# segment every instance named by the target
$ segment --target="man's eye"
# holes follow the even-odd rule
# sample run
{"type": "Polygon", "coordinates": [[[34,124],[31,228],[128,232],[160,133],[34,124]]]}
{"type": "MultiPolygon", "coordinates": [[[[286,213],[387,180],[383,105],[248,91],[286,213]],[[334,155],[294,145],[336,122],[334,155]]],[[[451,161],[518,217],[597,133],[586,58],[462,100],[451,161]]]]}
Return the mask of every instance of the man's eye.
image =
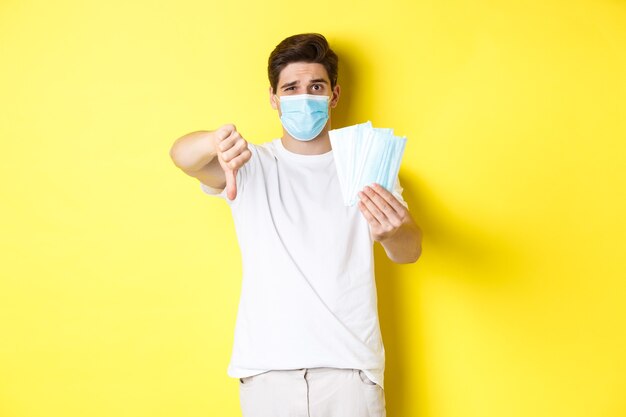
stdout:
{"type": "Polygon", "coordinates": [[[318,84],[314,84],[312,87],[312,89],[318,91],[322,89],[322,85],[318,84]]]}

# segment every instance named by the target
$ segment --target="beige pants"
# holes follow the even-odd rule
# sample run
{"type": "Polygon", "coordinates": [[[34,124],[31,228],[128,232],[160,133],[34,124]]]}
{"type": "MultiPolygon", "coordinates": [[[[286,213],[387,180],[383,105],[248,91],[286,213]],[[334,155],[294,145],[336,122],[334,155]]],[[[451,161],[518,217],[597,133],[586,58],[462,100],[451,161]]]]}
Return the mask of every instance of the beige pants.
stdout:
{"type": "Polygon", "coordinates": [[[357,369],[323,368],[308,368],[289,370],[273,370],[249,377],[239,378],[240,401],[243,417],[386,417],[384,390],[368,378],[363,371],[357,369]]]}

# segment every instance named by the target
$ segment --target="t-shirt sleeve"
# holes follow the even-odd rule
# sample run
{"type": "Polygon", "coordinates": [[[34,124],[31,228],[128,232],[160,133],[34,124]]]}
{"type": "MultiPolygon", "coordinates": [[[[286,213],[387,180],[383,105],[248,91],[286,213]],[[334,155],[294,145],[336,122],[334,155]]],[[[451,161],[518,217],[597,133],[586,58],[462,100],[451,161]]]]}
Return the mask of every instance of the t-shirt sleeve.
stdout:
{"type": "Polygon", "coordinates": [[[400,202],[402,204],[408,209],[408,205],[405,200],[404,200],[402,195],[403,191],[403,187],[401,185],[398,177],[396,177],[396,180],[393,189],[392,193],[400,202]]]}
{"type": "Polygon", "coordinates": [[[203,192],[208,195],[218,197],[223,199],[230,204],[239,201],[240,199],[246,192],[247,185],[258,161],[256,147],[252,144],[248,143],[248,149],[250,149],[252,155],[249,161],[237,170],[236,177],[237,194],[234,200],[230,200],[227,195],[226,187],[222,189],[212,187],[200,182],[200,187],[203,192]]]}
{"type": "MultiPolygon", "coordinates": [[[[207,185],[202,182],[200,182],[201,189],[205,194],[221,198],[228,200],[226,192],[226,186],[222,189],[212,187],[207,185]]],[[[237,183],[239,183],[239,178],[237,178],[237,183]]],[[[239,171],[236,176],[239,177],[239,171]]]]}

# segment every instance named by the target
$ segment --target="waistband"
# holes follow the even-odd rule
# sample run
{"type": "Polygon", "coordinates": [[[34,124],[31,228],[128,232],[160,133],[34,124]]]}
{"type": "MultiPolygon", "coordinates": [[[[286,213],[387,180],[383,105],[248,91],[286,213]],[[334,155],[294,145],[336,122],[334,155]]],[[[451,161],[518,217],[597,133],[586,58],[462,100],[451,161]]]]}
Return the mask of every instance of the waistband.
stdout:
{"type": "Polygon", "coordinates": [[[348,368],[322,367],[316,367],[312,368],[301,368],[297,369],[277,370],[272,370],[264,372],[257,376],[271,375],[270,374],[279,378],[300,379],[310,374],[342,373],[351,373],[358,372],[358,369],[348,368]]]}

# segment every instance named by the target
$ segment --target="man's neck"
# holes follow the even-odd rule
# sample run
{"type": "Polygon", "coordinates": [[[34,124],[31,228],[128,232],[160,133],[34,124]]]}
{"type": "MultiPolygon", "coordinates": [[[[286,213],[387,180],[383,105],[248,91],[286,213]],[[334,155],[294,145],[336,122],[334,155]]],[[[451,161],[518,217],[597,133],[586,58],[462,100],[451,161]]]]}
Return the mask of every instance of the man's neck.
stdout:
{"type": "Polygon", "coordinates": [[[295,139],[285,132],[284,133],[281,139],[283,145],[288,151],[299,154],[308,155],[317,155],[326,153],[331,150],[331,146],[328,132],[326,129],[317,137],[309,141],[302,141],[295,139]]]}

